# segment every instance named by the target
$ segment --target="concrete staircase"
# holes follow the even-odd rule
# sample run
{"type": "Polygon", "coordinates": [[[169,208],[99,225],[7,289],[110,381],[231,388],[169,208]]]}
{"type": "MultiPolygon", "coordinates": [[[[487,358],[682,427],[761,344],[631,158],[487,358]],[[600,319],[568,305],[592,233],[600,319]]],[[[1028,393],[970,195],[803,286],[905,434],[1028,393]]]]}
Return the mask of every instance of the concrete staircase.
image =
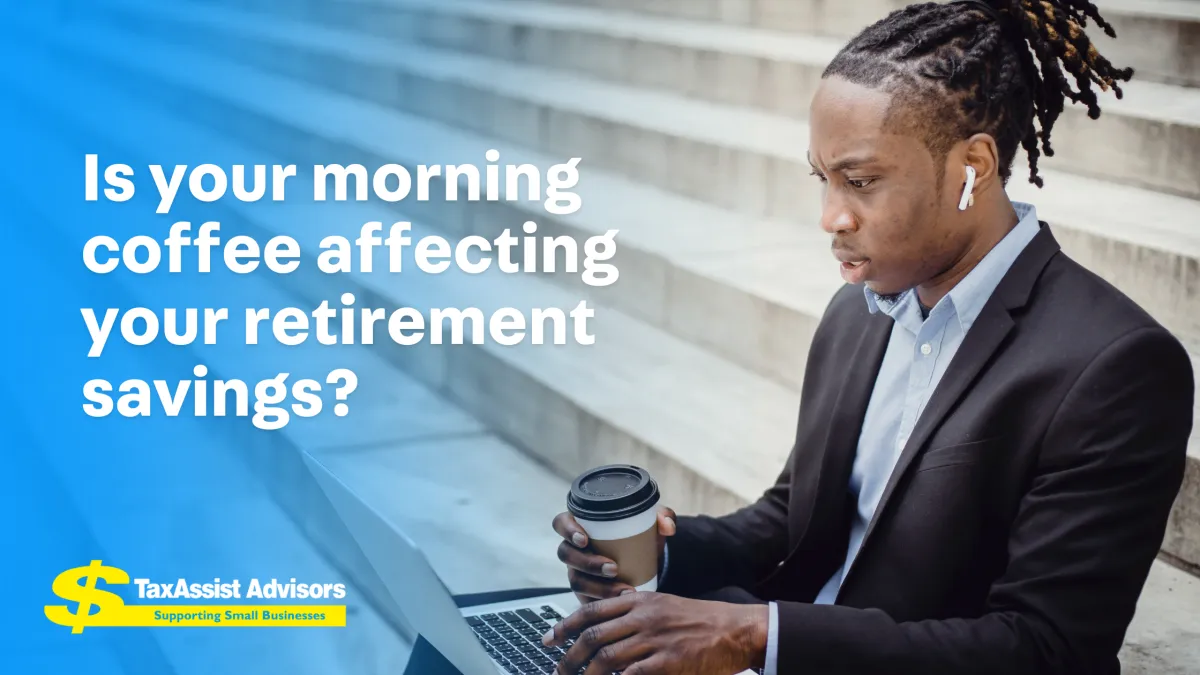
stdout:
{"type": "MultiPolygon", "coordinates": [[[[846,36],[893,7],[891,2],[843,3],[786,0],[724,1],[313,0],[301,3],[229,0],[152,8],[107,2],[87,10],[78,29],[53,36],[18,35],[30,59],[66,58],[126,84],[131,115],[148,114],[137,102],[139,86],[170,93],[180,106],[137,134],[121,137],[128,127],[104,129],[118,144],[166,144],[173,137],[193,137],[196,123],[212,130],[211,144],[247,144],[301,164],[334,162],[345,156],[364,163],[480,162],[484,149],[497,148],[503,162],[549,165],[571,156],[582,156],[584,210],[567,218],[509,203],[339,204],[333,212],[341,222],[413,219],[415,232],[493,235],[533,219],[542,233],[583,237],[619,228],[621,283],[600,290],[582,286],[574,276],[404,279],[351,274],[357,295],[414,307],[573,306],[582,294],[598,303],[595,346],[377,349],[381,357],[476,417],[505,440],[566,476],[595,463],[632,460],[658,476],[670,502],[683,512],[723,512],[753,500],[775,477],[790,444],[807,346],[824,305],[841,283],[816,222],[818,186],[808,175],[806,107],[822,67],[846,36]],[[130,58],[88,29],[96,25],[157,58],[130,58]]],[[[1200,3],[1115,1],[1104,14],[1137,35],[1119,54],[1149,76],[1128,86],[1126,100],[1105,99],[1101,121],[1069,111],[1056,130],[1058,157],[1042,161],[1047,188],[1039,192],[1014,178],[1010,194],[1036,203],[1069,254],[1129,293],[1200,354],[1200,97],[1196,49],[1200,3]]],[[[1195,615],[1195,578],[1158,563],[1123,658],[1130,672],[1185,673],[1200,667],[1200,622],[1195,615]]],[[[1200,565],[1200,436],[1197,432],[1163,550],[1165,558],[1187,570],[1200,565]]],[[[263,233],[288,232],[310,247],[329,227],[319,205],[244,215],[246,228],[263,233]]],[[[334,289],[305,278],[293,290],[318,302],[334,289]]],[[[71,95],[83,97],[110,85],[82,77],[71,95]]],[[[12,82],[33,97],[35,84],[12,82]]]]}

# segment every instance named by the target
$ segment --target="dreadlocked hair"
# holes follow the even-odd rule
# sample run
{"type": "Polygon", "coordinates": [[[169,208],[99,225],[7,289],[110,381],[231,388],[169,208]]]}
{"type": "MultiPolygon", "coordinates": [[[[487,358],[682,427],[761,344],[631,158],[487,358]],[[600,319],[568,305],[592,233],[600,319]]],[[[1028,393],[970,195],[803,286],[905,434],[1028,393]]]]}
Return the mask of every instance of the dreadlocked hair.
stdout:
{"type": "Polygon", "coordinates": [[[1038,170],[1039,155],[1053,156],[1050,134],[1067,101],[1086,104],[1091,119],[1101,114],[1095,88],[1124,96],[1118,81],[1129,81],[1134,70],[1115,68],[1096,48],[1083,30],[1090,18],[1111,38],[1116,33],[1089,0],[979,0],[968,2],[914,4],[892,13],[854,37],[827,66],[822,77],[834,76],[893,94],[888,125],[922,135],[934,157],[944,157],[954,143],[975,133],[988,133],[995,139],[1000,153],[1002,183],[1007,184],[1018,145],[1024,147],[1029,159],[1031,183],[1044,186],[1038,170]]]}

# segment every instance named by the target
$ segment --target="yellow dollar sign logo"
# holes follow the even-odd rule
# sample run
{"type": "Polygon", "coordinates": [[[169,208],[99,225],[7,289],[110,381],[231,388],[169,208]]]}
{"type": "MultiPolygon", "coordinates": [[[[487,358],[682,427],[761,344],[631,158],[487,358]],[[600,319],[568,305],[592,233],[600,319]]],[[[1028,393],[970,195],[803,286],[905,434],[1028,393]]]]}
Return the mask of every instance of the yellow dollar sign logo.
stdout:
{"type": "Polygon", "coordinates": [[[52,585],[53,593],[66,600],[79,603],[75,613],[71,613],[67,607],[62,605],[54,606],[48,605],[44,607],[45,614],[50,621],[60,625],[71,627],[73,635],[81,633],[84,627],[96,623],[95,617],[106,610],[124,607],[124,601],[119,595],[95,588],[97,579],[101,578],[111,584],[128,584],[130,580],[128,574],[121,569],[102,565],[100,560],[92,560],[89,566],[72,568],[63,572],[56,577],[52,585]],[[96,613],[89,613],[93,605],[99,609],[96,613]]]}

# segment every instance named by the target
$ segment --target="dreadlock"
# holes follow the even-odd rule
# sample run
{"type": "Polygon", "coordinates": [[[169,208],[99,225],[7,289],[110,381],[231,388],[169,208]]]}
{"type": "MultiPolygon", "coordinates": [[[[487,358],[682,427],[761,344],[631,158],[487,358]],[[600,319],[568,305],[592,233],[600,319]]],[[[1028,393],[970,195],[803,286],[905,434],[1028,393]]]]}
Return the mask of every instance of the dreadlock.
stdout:
{"type": "Polygon", "coordinates": [[[1134,70],[1116,68],[1100,54],[1083,30],[1090,18],[1111,38],[1116,32],[1100,15],[1096,6],[1088,0],[970,0],[947,4],[927,2],[897,10],[854,37],[827,66],[822,77],[834,76],[894,94],[888,117],[889,128],[901,128],[922,135],[934,157],[944,157],[955,142],[979,131],[993,136],[1000,152],[1002,182],[1007,185],[1018,144],[1027,151],[1031,182],[1042,188],[1037,162],[1041,153],[1053,157],[1050,134],[1068,99],[1086,105],[1090,119],[1099,118],[1100,108],[1093,85],[1123,97],[1118,81],[1129,81],[1134,70]],[[1076,89],[1067,80],[1072,76],[1076,89]]]}

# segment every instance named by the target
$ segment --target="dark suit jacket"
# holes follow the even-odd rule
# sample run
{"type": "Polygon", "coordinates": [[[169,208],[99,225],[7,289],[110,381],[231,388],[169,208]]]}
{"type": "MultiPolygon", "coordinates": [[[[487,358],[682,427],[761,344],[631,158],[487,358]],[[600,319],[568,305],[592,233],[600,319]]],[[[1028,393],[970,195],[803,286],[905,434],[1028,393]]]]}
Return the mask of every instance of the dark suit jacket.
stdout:
{"type": "Polygon", "coordinates": [[[660,590],[693,597],[734,586],[779,603],[779,673],[909,673],[1118,674],[1117,655],[1146,577],[1162,541],[1169,511],[1180,486],[1193,413],[1193,375],[1187,352],[1173,336],[1119,291],[1064,255],[1044,222],[1041,229],[999,284],[961,345],[907,442],[834,606],[810,603],[845,558],[854,500],[847,487],[864,414],[893,323],[888,315],[870,315],[860,286],[845,286],[832,300],[816,332],[808,357],[794,448],[777,482],[754,504],[725,517],[681,517],[670,545],[670,566],[660,590]]]}

